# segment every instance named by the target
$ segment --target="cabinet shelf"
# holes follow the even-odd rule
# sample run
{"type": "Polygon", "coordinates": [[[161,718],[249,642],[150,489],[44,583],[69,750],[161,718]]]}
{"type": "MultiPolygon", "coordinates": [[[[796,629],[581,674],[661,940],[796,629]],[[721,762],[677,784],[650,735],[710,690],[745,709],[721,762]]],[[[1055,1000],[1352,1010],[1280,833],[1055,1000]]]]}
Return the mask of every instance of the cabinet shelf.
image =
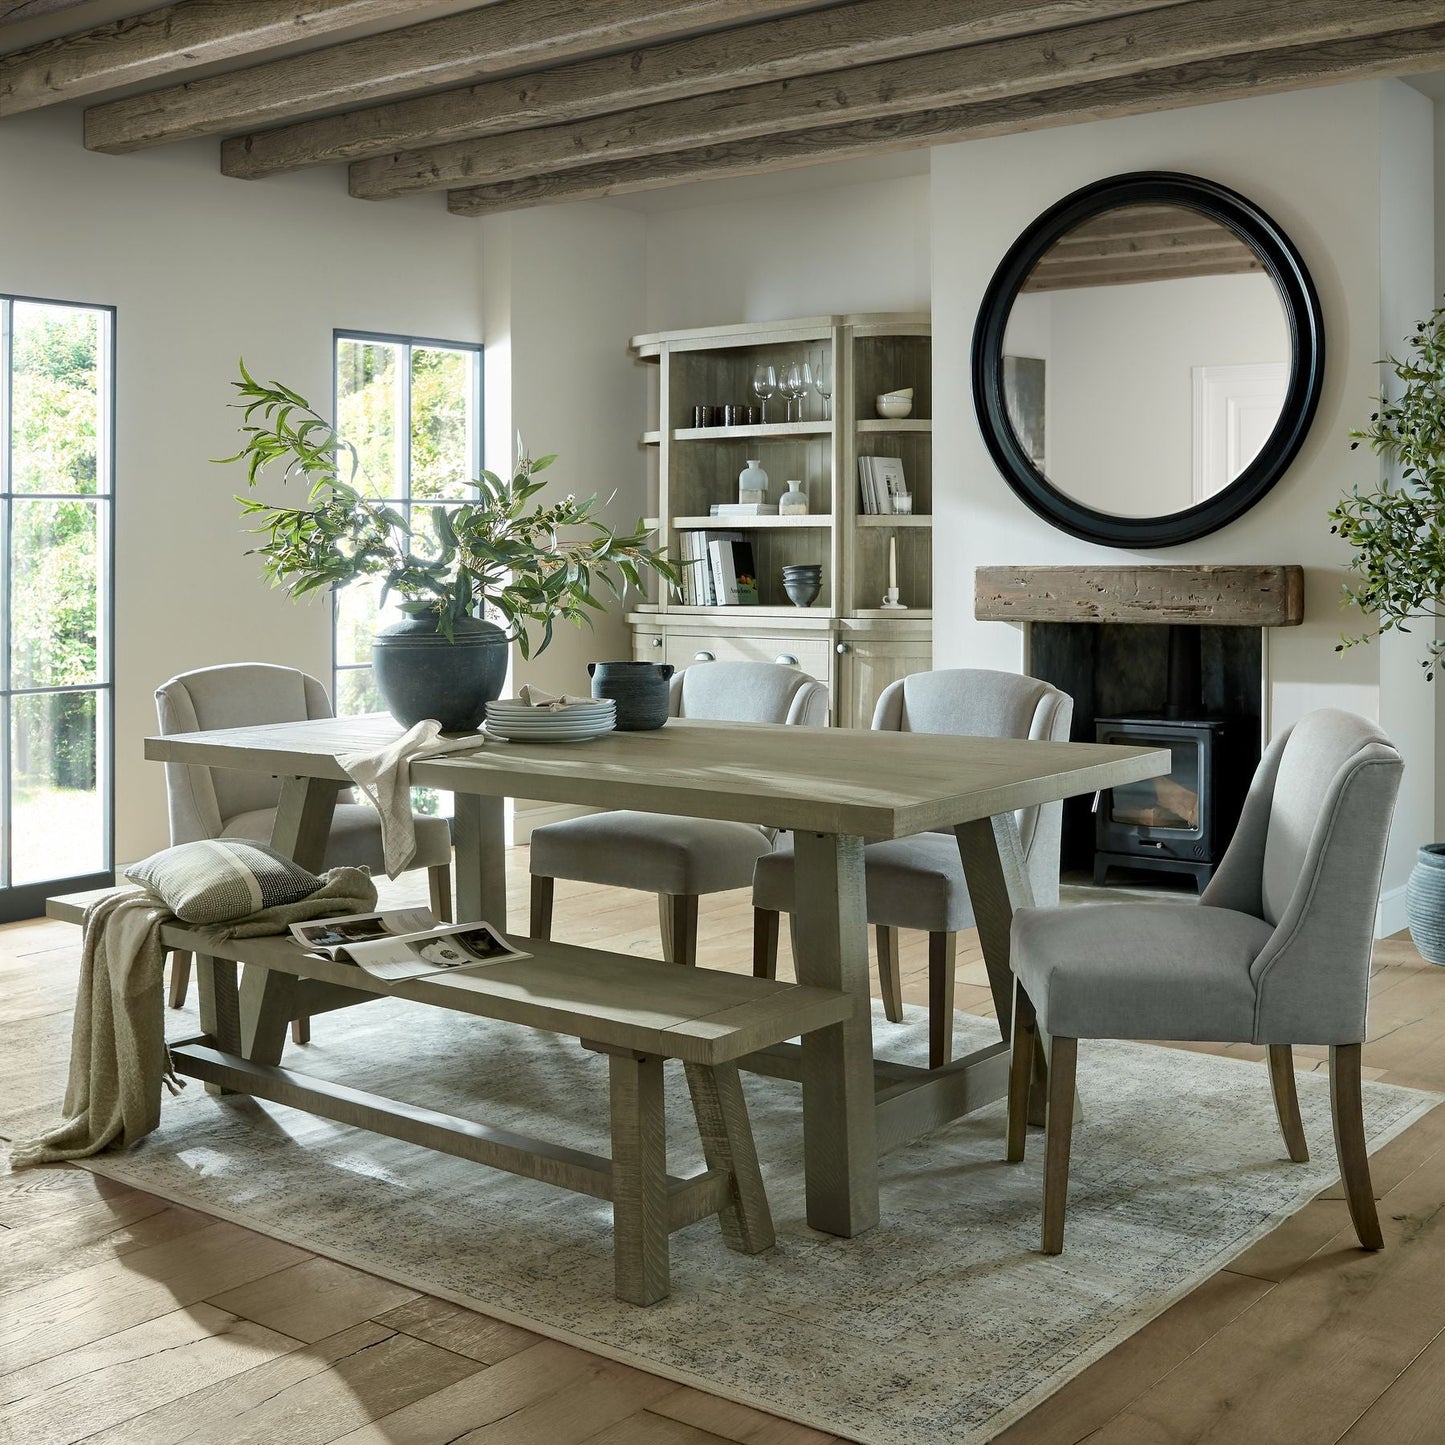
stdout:
{"type": "Polygon", "coordinates": [[[906,418],[904,419],[860,419],[857,424],[857,429],[860,434],[895,433],[932,433],[932,419],[906,418]]]}
{"type": "Polygon", "coordinates": [[[933,608],[920,608],[908,607],[903,609],[892,609],[876,608],[872,609],[860,608],[854,609],[846,615],[854,619],[882,620],[931,619],[933,615],[933,608]]]}
{"type": "Polygon", "coordinates": [[[908,513],[910,514],[860,514],[855,518],[859,527],[895,528],[932,528],[933,518],[931,514],[908,513]]]}
{"type": "Polygon", "coordinates": [[[804,516],[754,515],[732,516],[686,516],[673,518],[672,525],[677,530],[701,530],[705,529],[730,530],[792,528],[831,529],[833,525],[832,518],[810,514],[804,516]]]}
{"type": "Polygon", "coordinates": [[[755,439],[760,440],[783,440],[824,436],[831,434],[833,423],[829,421],[760,424],[743,426],[714,426],[701,428],[689,427],[675,429],[672,435],[675,441],[710,441],[755,439]]]}
{"type": "Polygon", "coordinates": [[[660,430],[650,430],[642,432],[640,440],[640,445],[645,446],[661,446],[662,434],[660,430]]]}
{"type": "Polygon", "coordinates": [[[820,606],[801,608],[790,605],[739,605],[719,607],[705,606],[693,606],[671,603],[667,613],[694,616],[715,617],[720,615],[728,617],[773,618],[796,618],[803,615],[828,617],[832,615],[831,609],[820,606]]]}

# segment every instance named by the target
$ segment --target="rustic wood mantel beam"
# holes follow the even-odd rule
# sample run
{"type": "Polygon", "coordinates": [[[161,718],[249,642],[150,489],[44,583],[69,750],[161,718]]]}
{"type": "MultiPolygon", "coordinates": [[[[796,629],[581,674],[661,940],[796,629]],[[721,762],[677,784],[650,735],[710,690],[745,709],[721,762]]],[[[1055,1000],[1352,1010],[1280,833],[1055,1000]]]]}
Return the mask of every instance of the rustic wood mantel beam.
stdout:
{"type": "Polygon", "coordinates": [[[607,162],[520,179],[449,191],[448,207],[455,215],[474,216],[812,165],[816,163],[1152,111],[1177,108],[1373,77],[1425,72],[1445,67],[1445,23],[1407,31],[1192,62],[1089,83],[1025,93],[982,102],[707,146],[673,154],[607,162]]]}
{"type": "Polygon", "coordinates": [[[1026,35],[659,104],[567,124],[449,144],[356,162],[351,169],[351,194],[379,200],[412,192],[498,182],[796,131],[830,123],[930,112],[1019,93],[1083,84],[1158,67],[1371,36],[1439,21],[1443,0],[1395,0],[1367,7],[1349,0],[1198,0],[1192,4],[1072,26],[1040,36],[1026,35]]]}
{"type": "Polygon", "coordinates": [[[1030,32],[1083,21],[1164,8],[1183,0],[857,0],[851,3],[537,71],[231,138],[222,147],[222,172],[249,179],[312,165],[371,157],[502,133],[559,125],[592,116],[1030,32]]]}
{"type": "Polygon", "coordinates": [[[144,81],[184,68],[234,59],[299,40],[319,37],[368,22],[414,13],[412,0],[182,0],[0,56],[0,115],[14,114],[144,81]]]}
{"type": "Polygon", "coordinates": [[[511,70],[539,68],[584,55],[765,16],[798,11],[816,0],[507,0],[491,2],[452,15],[244,69],[101,104],[85,112],[85,146],[113,154],[200,136],[241,131],[331,109],[385,100],[411,92],[464,83],[511,70]]]}

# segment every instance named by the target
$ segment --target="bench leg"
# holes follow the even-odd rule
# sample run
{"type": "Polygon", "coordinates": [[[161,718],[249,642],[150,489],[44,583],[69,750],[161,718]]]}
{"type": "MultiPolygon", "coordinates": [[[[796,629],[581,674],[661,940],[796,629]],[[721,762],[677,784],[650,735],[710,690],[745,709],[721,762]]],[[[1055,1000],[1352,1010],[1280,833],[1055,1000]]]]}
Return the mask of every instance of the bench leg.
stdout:
{"type": "Polygon", "coordinates": [[[169,1008],[180,1009],[185,1005],[192,965],[192,953],[184,950],[172,950],[170,957],[170,977],[169,1008]]]}
{"type": "Polygon", "coordinates": [[[309,1020],[302,1018],[293,1019],[298,979],[291,974],[247,964],[243,969],[240,989],[242,1025],[241,1054],[251,1062],[272,1066],[280,1064],[289,1024],[295,1043],[306,1043],[309,1038],[309,1020]]]}
{"type": "Polygon", "coordinates": [[[733,1204],[718,1215],[724,1239],[730,1249],[747,1254],[758,1254],[774,1246],[775,1234],[757,1158],[737,1065],[732,1063],[709,1067],[687,1063],[685,1070],[708,1169],[723,1169],[731,1174],[733,1204]]]}
{"type": "Polygon", "coordinates": [[[615,1282],[618,1299],[645,1306],[665,1298],[669,1292],[669,1189],[666,1168],[666,1136],[663,1091],[663,1062],[661,1058],[619,1052],[608,1054],[611,1112],[615,1282]]]}
{"type": "MultiPolygon", "coordinates": [[[[202,1031],[214,1040],[217,1048],[222,1051],[237,1054],[241,1053],[241,1032],[239,998],[237,984],[237,966],[234,961],[197,955],[194,959],[198,985],[199,1017],[202,1031]]],[[[233,1092],[208,1082],[204,1087],[207,1093],[218,1096],[233,1092]]]]}

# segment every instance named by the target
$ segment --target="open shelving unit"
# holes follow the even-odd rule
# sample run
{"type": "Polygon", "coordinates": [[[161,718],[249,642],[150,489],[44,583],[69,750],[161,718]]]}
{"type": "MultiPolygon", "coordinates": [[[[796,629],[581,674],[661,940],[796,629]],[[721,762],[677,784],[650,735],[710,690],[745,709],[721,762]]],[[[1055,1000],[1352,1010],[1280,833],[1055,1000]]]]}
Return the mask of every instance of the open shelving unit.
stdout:
{"type": "Polygon", "coordinates": [[[657,368],[649,418],[639,443],[648,472],[650,520],[677,557],[682,533],[699,530],[746,531],[753,548],[761,603],[745,607],[690,607],[656,589],[631,615],[635,657],[682,666],[716,658],[787,659],[831,685],[834,725],[868,725],[877,694],[889,680],[930,666],[932,582],[932,365],[930,320],[918,315],[836,315],[767,323],[658,333],[632,338],[633,352],[657,368]],[[768,421],[745,426],[695,427],[692,412],[698,405],[760,404],[751,384],[756,366],[818,358],[829,358],[833,375],[832,416],[810,391],[798,420],[780,420],[782,397],[767,402],[768,421]],[[737,500],[738,473],[755,457],[769,475],[769,501],[777,502],[790,478],[799,480],[810,503],[808,516],[713,517],[710,506],[737,500]],[[898,516],[864,514],[858,480],[859,455],[898,457],[913,497],[913,513],[898,516]],[[782,588],[781,568],[800,561],[823,566],[823,589],[811,608],[794,608],[782,588]],[[914,388],[914,412],[902,420],[876,417],[875,396],[905,387],[914,388]],[[906,611],[882,608],[892,550],[906,611]]]}

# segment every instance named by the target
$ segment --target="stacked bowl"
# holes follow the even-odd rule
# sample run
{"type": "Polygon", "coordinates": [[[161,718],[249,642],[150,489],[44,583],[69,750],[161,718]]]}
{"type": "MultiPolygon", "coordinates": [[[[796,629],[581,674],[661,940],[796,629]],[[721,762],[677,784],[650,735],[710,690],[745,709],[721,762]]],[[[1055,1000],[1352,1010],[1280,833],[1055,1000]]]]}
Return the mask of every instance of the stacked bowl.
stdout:
{"type": "Polygon", "coordinates": [[[782,577],[785,591],[795,606],[808,607],[818,596],[821,588],[822,564],[794,564],[782,568],[782,577]]]}
{"type": "Polygon", "coordinates": [[[616,723],[616,704],[612,699],[576,700],[554,708],[507,699],[486,703],[485,731],[493,737],[512,742],[577,742],[591,740],[614,730],[616,723]]]}

